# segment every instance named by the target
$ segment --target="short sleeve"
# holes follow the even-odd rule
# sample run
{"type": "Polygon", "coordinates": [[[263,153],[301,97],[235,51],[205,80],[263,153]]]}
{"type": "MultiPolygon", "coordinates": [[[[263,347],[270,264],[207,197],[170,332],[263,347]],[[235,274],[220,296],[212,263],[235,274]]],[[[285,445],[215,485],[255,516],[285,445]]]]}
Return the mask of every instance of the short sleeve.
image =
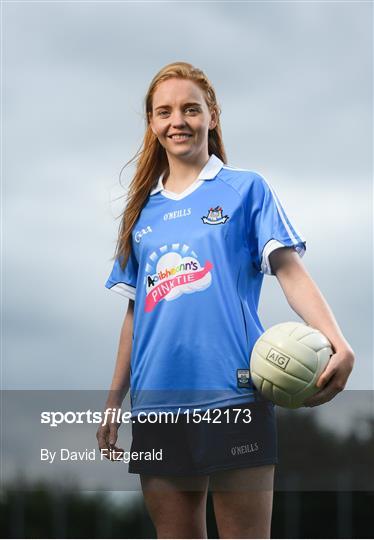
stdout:
{"type": "Polygon", "coordinates": [[[138,271],[138,264],[132,249],[131,250],[130,255],[123,271],[120,265],[120,260],[123,260],[123,257],[119,258],[116,258],[111,272],[105,284],[105,287],[122,295],[132,300],[135,300],[138,271]]]}
{"type": "Polygon", "coordinates": [[[295,227],[291,222],[274,189],[261,175],[256,173],[251,185],[250,194],[247,201],[246,211],[247,223],[247,235],[251,254],[254,265],[259,272],[270,275],[274,275],[270,264],[269,257],[270,253],[276,249],[283,247],[293,247],[302,258],[306,250],[306,241],[302,234],[295,227]]]}

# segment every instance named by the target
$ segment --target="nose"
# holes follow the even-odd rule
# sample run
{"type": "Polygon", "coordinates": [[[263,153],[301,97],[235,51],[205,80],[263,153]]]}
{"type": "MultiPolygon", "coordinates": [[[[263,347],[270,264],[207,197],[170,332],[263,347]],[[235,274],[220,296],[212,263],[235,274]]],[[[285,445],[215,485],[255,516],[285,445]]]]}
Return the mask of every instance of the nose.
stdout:
{"type": "Polygon", "coordinates": [[[171,115],[170,120],[171,118],[171,123],[173,127],[177,127],[180,126],[185,125],[185,120],[182,112],[180,111],[174,111],[171,115]]]}

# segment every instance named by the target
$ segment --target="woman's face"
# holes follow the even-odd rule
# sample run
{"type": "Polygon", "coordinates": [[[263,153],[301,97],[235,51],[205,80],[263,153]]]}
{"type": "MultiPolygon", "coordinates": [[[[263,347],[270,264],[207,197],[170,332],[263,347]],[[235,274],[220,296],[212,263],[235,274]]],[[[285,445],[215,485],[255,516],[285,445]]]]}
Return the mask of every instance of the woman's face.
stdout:
{"type": "Polygon", "coordinates": [[[176,156],[189,156],[196,155],[202,152],[207,152],[208,146],[208,131],[216,126],[216,116],[214,112],[210,113],[202,91],[199,86],[192,81],[183,79],[172,78],[162,82],[157,88],[153,97],[153,110],[149,117],[151,129],[167,153],[176,156]],[[181,138],[173,138],[172,134],[184,133],[188,136],[181,138]]]}

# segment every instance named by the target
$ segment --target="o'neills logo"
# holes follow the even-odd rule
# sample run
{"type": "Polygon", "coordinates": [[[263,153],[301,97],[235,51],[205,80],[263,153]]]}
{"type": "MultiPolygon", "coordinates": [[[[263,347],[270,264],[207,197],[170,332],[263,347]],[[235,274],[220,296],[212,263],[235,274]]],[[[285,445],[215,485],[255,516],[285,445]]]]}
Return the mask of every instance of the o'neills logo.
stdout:
{"type": "Polygon", "coordinates": [[[253,442],[255,443],[250,443],[239,446],[235,446],[231,447],[231,454],[235,456],[239,455],[243,455],[243,454],[255,452],[259,450],[259,446],[257,442],[253,442]]]}
{"type": "Polygon", "coordinates": [[[202,291],[211,285],[211,275],[210,270],[214,267],[210,261],[205,261],[204,266],[201,266],[196,254],[185,245],[173,244],[170,251],[165,252],[167,245],[159,249],[164,252],[159,254],[156,251],[151,254],[147,269],[154,267],[154,272],[147,273],[146,280],[146,289],[145,312],[151,312],[161,300],[170,301],[174,300],[183,294],[189,294],[202,291]]]}

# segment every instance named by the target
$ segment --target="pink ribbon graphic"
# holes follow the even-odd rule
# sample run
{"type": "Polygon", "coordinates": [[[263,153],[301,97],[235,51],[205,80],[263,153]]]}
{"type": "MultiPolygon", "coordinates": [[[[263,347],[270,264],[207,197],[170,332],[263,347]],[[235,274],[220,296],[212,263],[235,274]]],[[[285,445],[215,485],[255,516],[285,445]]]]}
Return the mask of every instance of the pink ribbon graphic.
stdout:
{"type": "Polygon", "coordinates": [[[173,288],[197,281],[204,277],[213,267],[212,262],[207,261],[204,267],[199,271],[191,272],[177,275],[174,277],[164,281],[155,287],[147,294],[145,304],[145,312],[149,312],[153,310],[157,303],[165,297],[173,288]]]}

